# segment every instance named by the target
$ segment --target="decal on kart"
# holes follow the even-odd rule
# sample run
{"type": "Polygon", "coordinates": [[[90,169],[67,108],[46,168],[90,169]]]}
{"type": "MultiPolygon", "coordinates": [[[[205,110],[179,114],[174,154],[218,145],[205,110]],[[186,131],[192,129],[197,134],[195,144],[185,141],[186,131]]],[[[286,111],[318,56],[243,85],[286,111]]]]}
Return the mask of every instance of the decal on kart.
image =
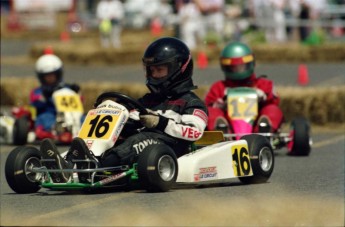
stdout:
{"type": "Polygon", "coordinates": [[[243,176],[252,175],[252,170],[251,168],[249,154],[247,146],[241,145],[231,146],[232,157],[233,159],[232,164],[235,176],[243,176]]]}
{"type": "Polygon", "coordinates": [[[92,145],[94,141],[95,140],[86,140],[86,144],[89,149],[91,149],[92,145]]]}
{"type": "Polygon", "coordinates": [[[212,166],[212,167],[199,168],[199,173],[195,174],[194,177],[194,181],[196,182],[210,180],[214,179],[218,179],[218,174],[216,166],[212,166]]]}
{"type": "Polygon", "coordinates": [[[58,95],[54,96],[54,100],[56,105],[57,112],[84,112],[82,103],[81,102],[79,95],[75,94],[76,95],[58,95]]]}
{"type": "Polygon", "coordinates": [[[120,115],[121,111],[105,109],[101,109],[103,110],[91,110],[86,117],[86,118],[81,128],[78,136],[81,138],[86,139],[103,139],[107,140],[111,137],[114,127],[115,127],[120,115]]]}

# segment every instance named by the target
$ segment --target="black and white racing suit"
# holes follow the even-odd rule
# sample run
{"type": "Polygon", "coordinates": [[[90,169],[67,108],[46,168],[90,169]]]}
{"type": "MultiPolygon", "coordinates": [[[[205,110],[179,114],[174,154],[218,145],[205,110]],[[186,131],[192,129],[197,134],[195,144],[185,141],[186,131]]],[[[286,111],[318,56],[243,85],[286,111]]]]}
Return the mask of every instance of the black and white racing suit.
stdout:
{"type": "MultiPolygon", "coordinates": [[[[171,147],[175,152],[177,157],[179,157],[187,152],[190,145],[201,137],[207,124],[208,118],[207,109],[203,101],[191,91],[189,91],[169,97],[158,97],[157,95],[150,93],[138,100],[143,106],[157,113],[160,119],[156,128],[152,129],[148,129],[146,128],[135,134],[130,136],[122,143],[111,148],[101,160],[102,166],[106,167],[129,164],[134,162],[141,151],[148,146],[155,144],[163,143],[171,147]]],[[[135,118],[135,114],[130,113],[130,118],[135,118]]],[[[135,110],[137,118],[139,117],[138,112],[135,110]]]]}

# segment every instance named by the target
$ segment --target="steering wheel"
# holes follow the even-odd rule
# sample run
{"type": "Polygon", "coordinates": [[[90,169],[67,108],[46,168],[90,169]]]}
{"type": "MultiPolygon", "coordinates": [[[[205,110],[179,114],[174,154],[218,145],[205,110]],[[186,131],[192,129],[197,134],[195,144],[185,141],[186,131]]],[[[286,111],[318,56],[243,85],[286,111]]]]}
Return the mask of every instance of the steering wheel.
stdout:
{"type": "Polygon", "coordinates": [[[94,107],[97,107],[104,99],[115,98],[117,101],[118,102],[122,104],[129,110],[135,109],[139,111],[142,114],[148,114],[148,112],[144,106],[136,100],[124,94],[116,92],[105,92],[98,96],[98,97],[94,105],[94,107]]]}

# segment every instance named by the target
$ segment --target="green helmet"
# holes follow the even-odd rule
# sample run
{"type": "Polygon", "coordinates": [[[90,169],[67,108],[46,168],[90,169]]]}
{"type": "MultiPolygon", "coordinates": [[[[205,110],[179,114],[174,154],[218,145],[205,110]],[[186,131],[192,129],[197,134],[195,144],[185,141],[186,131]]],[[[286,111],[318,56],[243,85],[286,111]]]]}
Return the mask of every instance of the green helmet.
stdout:
{"type": "Polygon", "coordinates": [[[241,80],[246,79],[250,77],[254,71],[255,62],[253,54],[250,48],[246,44],[239,42],[231,42],[224,48],[221,54],[220,60],[220,64],[223,71],[225,75],[226,79],[233,80],[241,80]]]}

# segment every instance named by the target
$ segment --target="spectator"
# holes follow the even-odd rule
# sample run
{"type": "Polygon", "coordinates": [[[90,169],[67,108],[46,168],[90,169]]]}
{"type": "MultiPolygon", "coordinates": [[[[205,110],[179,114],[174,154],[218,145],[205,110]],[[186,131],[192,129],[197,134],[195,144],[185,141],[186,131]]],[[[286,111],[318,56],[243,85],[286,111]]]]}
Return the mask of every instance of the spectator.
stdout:
{"type": "Polygon", "coordinates": [[[285,42],[287,38],[286,31],[286,22],[284,8],[285,10],[285,0],[252,0],[252,4],[254,13],[254,16],[257,21],[259,26],[263,29],[265,33],[265,37],[266,41],[270,43],[275,42],[285,42]]]}
{"type": "Polygon", "coordinates": [[[102,47],[108,48],[110,44],[114,47],[117,48],[121,47],[121,43],[122,23],[124,16],[124,10],[122,2],[119,0],[101,0],[97,6],[96,13],[97,19],[99,20],[100,38],[102,47]]]}
{"type": "Polygon", "coordinates": [[[315,31],[318,26],[318,21],[322,12],[323,8],[324,10],[326,6],[326,0],[300,0],[300,4],[301,10],[299,16],[299,20],[300,18],[301,25],[299,29],[300,40],[304,43],[314,30],[315,31]]]}
{"type": "Polygon", "coordinates": [[[223,0],[194,0],[195,3],[198,7],[203,17],[203,19],[204,27],[202,31],[204,35],[205,36],[211,34],[209,33],[214,33],[219,36],[220,40],[223,40],[224,18],[224,13],[223,11],[225,7],[225,1],[223,0]]]}
{"type": "Polygon", "coordinates": [[[203,39],[202,35],[203,35],[202,31],[203,27],[201,20],[201,14],[198,7],[197,6],[193,1],[194,0],[182,0],[178,12],[180,24],[181,39],[185,42],[188,47],[192,50],[196,49],[199,40],[203,39]]]}

